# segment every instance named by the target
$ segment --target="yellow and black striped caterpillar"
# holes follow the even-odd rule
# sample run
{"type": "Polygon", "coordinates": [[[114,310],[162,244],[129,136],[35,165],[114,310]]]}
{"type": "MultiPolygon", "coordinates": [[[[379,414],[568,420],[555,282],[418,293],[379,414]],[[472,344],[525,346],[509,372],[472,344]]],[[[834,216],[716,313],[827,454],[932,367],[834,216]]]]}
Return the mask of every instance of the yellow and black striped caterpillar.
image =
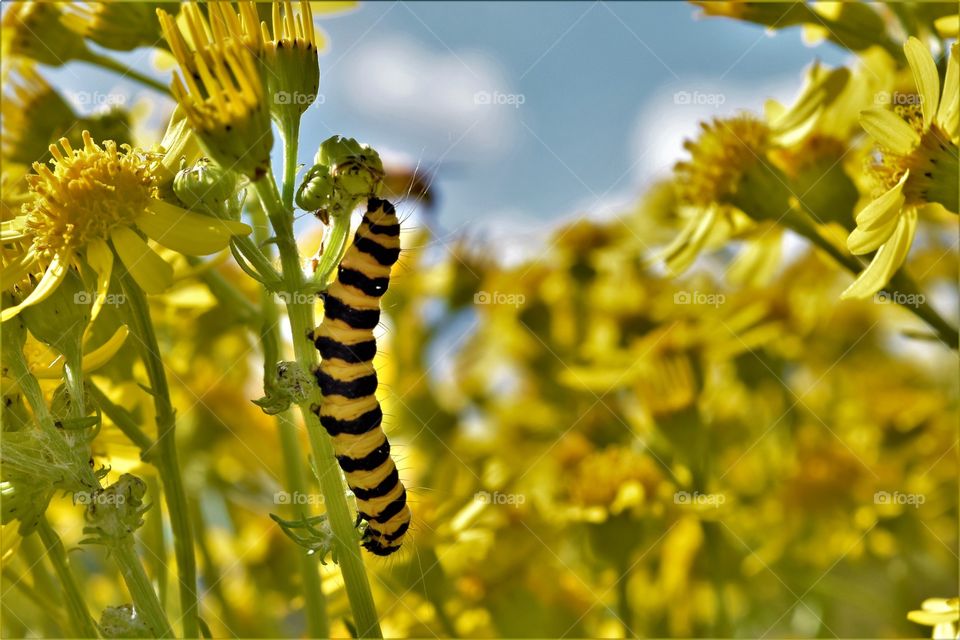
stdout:
{"type": "Polygon", "coordinates": [[[411,514],[406,502],[406,493],[390,454],[390,445],[381,427],[383,413],[375,395],[378,385],[377,375],[372,362],[377,350],[373,332],[380,319],[380,297],[387,291],[391,267],[398,260],[400,225],[393,206],[385,200],[369,198],[368,208],[351,246],[340,263],[337,277],[324,294],[324,320],[310,335],[323,360],[314,373],[323,395],[322,404],[314,409],[332,439],[337,459],[357,500],[358,519],[368,521],[362,546],[376,555],[386,556],[398,550],[410,524],[411,514]]]}

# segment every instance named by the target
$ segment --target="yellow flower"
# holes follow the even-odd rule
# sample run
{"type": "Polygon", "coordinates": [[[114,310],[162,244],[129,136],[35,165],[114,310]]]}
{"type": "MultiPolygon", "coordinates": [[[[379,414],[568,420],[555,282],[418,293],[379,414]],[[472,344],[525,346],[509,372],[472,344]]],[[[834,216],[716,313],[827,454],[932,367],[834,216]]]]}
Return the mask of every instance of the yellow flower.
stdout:
{"type": "Polygon", "coordinates": [[[910,611],[907,616],[908,620],[921,625],[933,627],[931,638],[937,639],[955,639],[958,635],[958,628],[960,621],[960,598],[929,598],[922,603],[921,610],[910,611]]]}
{"type": "Polygon", "coordinates": [[[60,3],[48,2],[15,2],[5,7],[2,22],[2,56],[5,60],[18,57],[27,59],[53,66],[59,66],[71,60],[88,58],[89,52],[83,40],[61,24],[62,13],[60,3]]]}
{"type": "Polygon", "coordinates": [[[852,254],[861,255],[876,252],[870,264],[842,294],[842,298],[867,298],[883,288],[904,262],[912,244],[917,225],[918,211],[936,203],[954,213],[958,212],[958,119],[960,115],[960,64],[956,43],[952,47],[941,99],[939,76],[935,62],[927,49],[912,36],[903,47],[918,90],[920,105],[898,105],[897,110],[869,109],[862,112],[860,120],[864,129],[879,144],[881,160],[872,167],[884,190],[856,216],[857,228],[848,236],[847,244],[852,254]]]}
{"type": "Polygon", "coordinates": [[[269,169],[273,138],[264,80],[261,76],[257,58],[249,47],[249,43],[238,38],[240,20],[250,20],[217,3],[211,11],[213,18],[211,27],[195,5],[184,3],[183,10],[196,49],[191,52],[177,22],[164,11],[158,10],[162,30],[180,67],[181,74],[174,73],[172,92],[208,155],[223,167],[240,173],[255,181],[264,176],[269,169]]]}
{"type": "Polygon", "coordinates": [[[33,291],[18,304],[2,310],[2,322],[16,316],[22,309],[46,299],[63,280],[70,266],[88,264],[97,275],[97,304],[101,305],[109,286],[115,252],[139,285],[148,292],[160,292],[173,281],[172,267],[157,255],[144,240],[144,235],[171,249],[194,255],[214,253],[227,245],[231,235],[249,233],[250,228],[243,223],[224,221],[187,211],[158,199],[159,177],[162,173],[162,155],[125,146],[120,150],[111,140],[99,145],[84,131],[84,148],[74,149],[65,138],[60,141],[63,150],[51,144],[52,167],[34,163],[34,174],[27,178],[32,198],[23,206],[22,215],[4,227],[4,239],[29,241],[29,247],[20,259],[4,268],[3,283],[20,281],[26,274],[41,270],[43,274],[33,291]]]}
{"type": "Polygon", "coordinates": [[[160,32],[155,11],[162,3],[158,2],[88,2],[66,3],[61,22],[74,32],[81,35],[106,48],[127,51],[143,46],[154,47],[160,38],[160,32]]]}
{"type": "Polygon", "coordinates": [[[5,79],[4,100],[0,103],[3,117],[2,128],[2,152],[4,160],[27,165],[49,158],[48,146],[78,118],[69,105],[46,81],[37,71],[33,63],[20,63],[13,66],[10,75],[5,79]]]}
{"type": "Polygon", "coordinates": [[[701,123],[701,134],[696,141],[685,141],[684,146],[691,156],[689,160],[677,163],[674,170],[679,212],[689,220],[681,232],[665,250],[663,255],[669,269],[677,275],[689,267],[704,248],[719,243],[751,226],[749,216],[754,212],[744,212],[737,202],[745,195],[743,185],[745,177],[754,173],[758,165],[764,164],[763,159],[770,145],[770,129],[764,122],[751,115],[745,114],[727,119],[715,119],[709,123],[701,123]]]}

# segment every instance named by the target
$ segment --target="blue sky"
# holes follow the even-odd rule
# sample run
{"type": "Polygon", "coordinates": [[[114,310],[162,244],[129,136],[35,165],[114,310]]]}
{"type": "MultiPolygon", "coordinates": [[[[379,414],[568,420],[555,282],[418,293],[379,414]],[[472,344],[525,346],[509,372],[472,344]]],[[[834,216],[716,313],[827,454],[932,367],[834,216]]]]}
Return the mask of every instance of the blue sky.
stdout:
{"type": "MultiPolygon", "coordinates": [[[[694,132],[699,119],[744,108],[758,109],[766,97],[791,98],[799,88],[803,68],[817,57],[829,64],[843,63],[846,54],[828,43],[813,50],[802,43],[797,29],[771,35],[758,26],[717,18],[695,18],[700,9],[682,2],[593,3],[579,2],[366,2],[350,14],[319,20],[329,37],[329,48],[322,58],[321,100],[305,113],[300,160],[308,163],[320,141],[337,132],[373,144],[388,157],[438,168],[439,220],[446,228],[482,228],[486,221],[531,227],[579,213],[616,209],[681,155],[681,138],[694,132]]],[[[116,80],[116,76],[74,64],[54,71],[51,75],[62,88],[122,92],[156,101],[159,95],[116,80]]],[[[148,52],[134,52],[125,57],[140,69],[150,69],[148,52]]],[[[162,103],[153,116],[163,115],[168,105],[162,103]]]]}

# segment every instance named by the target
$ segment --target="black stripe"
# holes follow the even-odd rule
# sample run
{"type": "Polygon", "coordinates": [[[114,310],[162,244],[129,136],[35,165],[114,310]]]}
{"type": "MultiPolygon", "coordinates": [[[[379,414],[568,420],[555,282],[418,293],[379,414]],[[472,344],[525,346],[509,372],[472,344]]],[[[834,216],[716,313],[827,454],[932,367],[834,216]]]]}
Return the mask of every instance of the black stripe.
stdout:
{"type": "Polygon", "coordinates": [[[400,226],[399,222],[390,223],[381,225],[372,222],[368,219],[364,220],[367,224],[370,231],[375,234],[384,235],[392,237],[400,236],[400,226]]]}
{"type": "Polygon", "coordinates": [[[350,344],[341,343],[327,336],[318,336],[315,341],[315,345],[324,360],[336,358],[348,363],[362,363],[371,361],[377,353],[377,346],[375,340],[371,340],[350,344]]]}
{"type": "Polygon", "coordinates": [[[360,330],[371,330],[375,328],[379,322],[380,313],[380,309],[374,309],[364,310],[351,307],[335,296],[327,294],[324,299],[324,309],[325,317],[331,320],[340,320],[346,323],[349,327],[360,330]]]}
{"type": "Polygon", "coordinates": [[[410,524],[410,520],[407,520],[396,529],[394,533],[382,535],[383,539],[389,542],[393,542],[401,537],[406,533],[408,529],[410,524]]]}
{"type": "Polygon", "coordinates": [[[327,416],[321,414],[320,419],[321,423],[330,435],[334,436],[342,434],[355,435],[362,435],[378,427],[381,423],[383,415],[378,403],[373,409],[362,414],[355,418],[342,420],[327,416]]]}
{"type": "Polygon", "coordinates": [[[367,489],[356,487],[350,487],[358,500],[368,500],[384,496],[394,489],[399,482],[398,470],[394,467],[393,471],[381,482],[373,488],[367,489]]]}
{"type": "Polygon", "coordinates": [[[394,546],[386,546],[377,541],[371,539],[364,542],[363,545],[365,549],[374,554],[380,556],[388,556],[394,553],[400,549],[400,545],[394,546]]]}
{"type": "Polygon", "coordinates": [[[318,384],[324,396],[338,395],[350,399],[359,399],[375,394],[378,385],[378,381],[376,373],[346,381],[337,379],[325,373],[321,369],[317,369],[315,373],[318,384]]]}
{"type": "Polygon", "coordinates": [[[406,504],[406,493],[404,488],[398,498],[392,501],[378,514],[372,519],[378,523],[385,523],[402,511],[402,510],[406,504]]]}
{"type": "Polygon", "coordinates": [[[390,453],[390,447],[389,442],[385,440],[384,443],[372,451],[366,456],[362,458],[352,458],[348,456],[336,456],[341,469],[345,472],[364,471],[373,471],[389,459],[390,453]]]}
{"type": "Polygon", "coordinates": [[[395,207],[387,200],[374,197],[368,198],[368,208],[367,212],[370,213],[377,211],[381,209],[388,214],[395,214],[395,207]]]}
{"type": "Polygon", "coordinates": [[[362,235],[358,232],[353,245],[356,249],[371,256],[380,264],[384,266],[388,266],[392,265],[397,261],[400,252],[400,248],[388,248],[371,238],[362,235]]]}
{"type": "Polygon", "coordinates": [[[381,297],[387,290],[389,283],[389,277],[371,278],[359,271],[341,266],[338,271],[338,279],[342,284],[356,288],[366,295],[373,297],[381,297]]]}

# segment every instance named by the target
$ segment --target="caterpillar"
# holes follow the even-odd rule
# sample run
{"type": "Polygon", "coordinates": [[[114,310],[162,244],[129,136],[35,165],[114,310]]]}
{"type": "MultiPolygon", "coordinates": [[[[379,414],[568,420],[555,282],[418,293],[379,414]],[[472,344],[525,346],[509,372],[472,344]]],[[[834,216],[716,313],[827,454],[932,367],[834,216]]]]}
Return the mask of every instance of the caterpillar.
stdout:
{"type": "Polygon", "coordinates": [[[373,332],[380,319],[380,298],[388,288],[391,266],[398,260],[400,225],[394,208],[388,201],[371,197],[365,214],[351,246],[346,252],[339,266],[336,279],[324,294],[324,320],[310,335],[323,360],[314,372],[324,398],[319,407],[314,407],[322,425],[332,438],[336,457],[357,500],[359,521],[368,522],[362,545],[372,553],[385,557],[397,551],[410,524],[411,514],[406,502],[406,492],[390,454],[390,445],[382,429],[383,414],[375,393],[379,384],[372,361],[377,350],[373,332]]]}

